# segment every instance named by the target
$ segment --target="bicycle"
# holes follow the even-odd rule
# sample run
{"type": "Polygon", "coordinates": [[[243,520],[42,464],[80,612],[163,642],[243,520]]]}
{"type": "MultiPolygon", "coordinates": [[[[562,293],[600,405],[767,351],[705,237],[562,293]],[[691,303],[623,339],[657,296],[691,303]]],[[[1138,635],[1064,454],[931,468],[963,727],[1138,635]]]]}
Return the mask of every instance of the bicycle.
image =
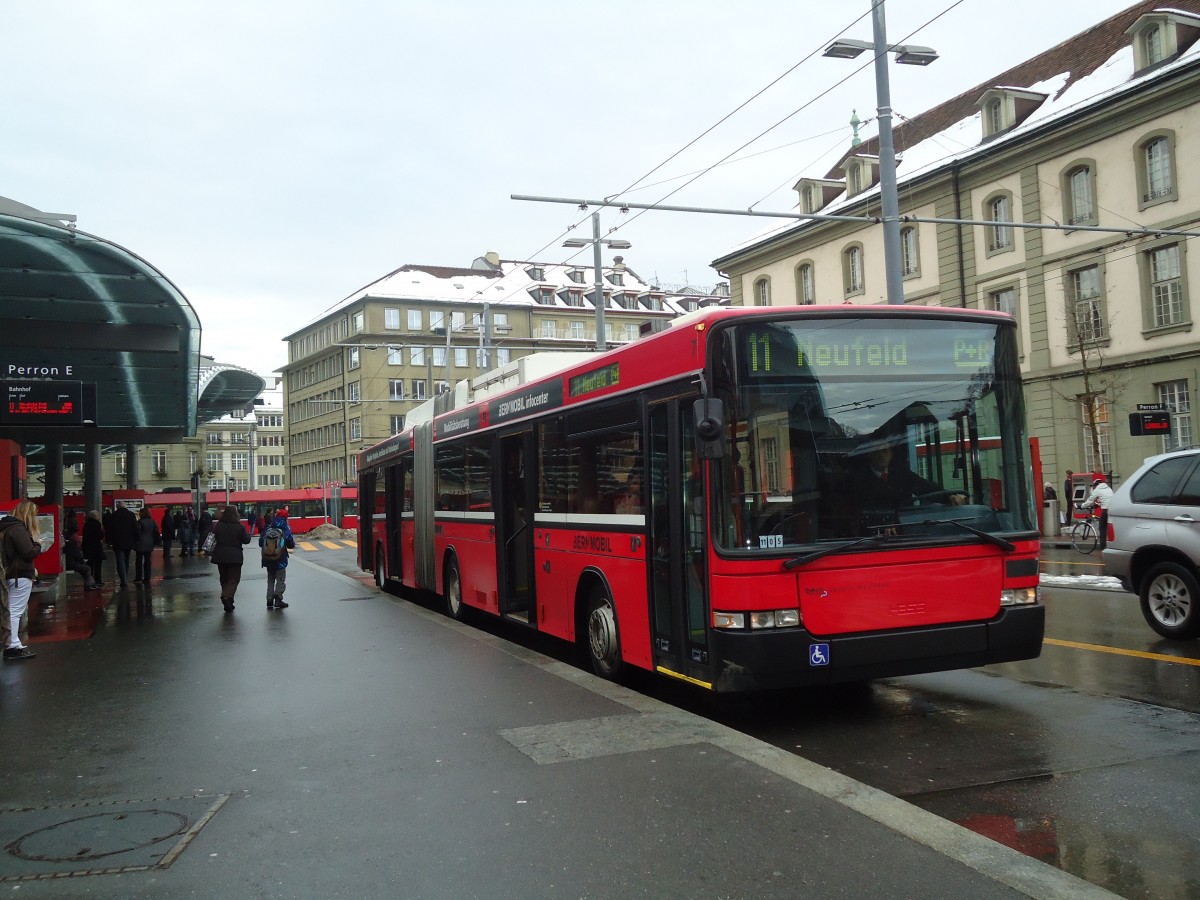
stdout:
{"type": "Polygon", "coordinates": [[[1074,549],[1083,554],[1089,554],[1095,550],[1099,542],[1099,531],[1096,523],[1097,513],[1094,507],[1084,519],[1078,521],[1071,527],[1071,544],[1074,549]]]}

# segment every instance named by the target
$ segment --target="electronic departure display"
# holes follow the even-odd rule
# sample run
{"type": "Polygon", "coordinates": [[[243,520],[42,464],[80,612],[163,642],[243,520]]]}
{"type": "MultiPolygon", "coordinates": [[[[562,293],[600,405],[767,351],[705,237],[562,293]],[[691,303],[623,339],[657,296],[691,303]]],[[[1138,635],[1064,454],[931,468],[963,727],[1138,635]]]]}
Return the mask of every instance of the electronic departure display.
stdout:
{"type": "Polygon", "coordinates": [[[0,395],[4,399],[0,405],[0,425],[85,425],[82,381],[0,381],[0,395]]]}
{"type": "Polygon", "coordinates": [[[571,378],[568,391],[569,397],[574,398],[599,390],[616,386],[620,382],[619,362],[608,365],[571,378]]]}

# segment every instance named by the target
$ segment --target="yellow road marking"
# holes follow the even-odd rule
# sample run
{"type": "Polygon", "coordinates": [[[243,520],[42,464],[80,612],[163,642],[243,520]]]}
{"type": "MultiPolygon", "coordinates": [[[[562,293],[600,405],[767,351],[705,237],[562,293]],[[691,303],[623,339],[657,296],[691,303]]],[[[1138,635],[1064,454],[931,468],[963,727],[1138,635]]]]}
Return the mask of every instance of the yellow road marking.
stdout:
{"type": "Polygon", "coordinates": [[[311,552],[317,550],[317,547],[313,543],[306,541],[297,541],[296,546],[300,549],[311,552]]]}
{"type": "Polygon", "coordinates": [[[332,541],[325,540],[321,540],[317,542],[322,546],[328,549],[340,549],[338,544],[332,541]]]}
{"type": "Polygon", "coordinates": [[[1048,638],[1044,638],[1042,643],[1056,646],[1140,658],[1185,665],[1200,667],[1200,659],[1186,658],[1144,651],[1140,651],[1109,647],[1101,645],[1048,638]]]}

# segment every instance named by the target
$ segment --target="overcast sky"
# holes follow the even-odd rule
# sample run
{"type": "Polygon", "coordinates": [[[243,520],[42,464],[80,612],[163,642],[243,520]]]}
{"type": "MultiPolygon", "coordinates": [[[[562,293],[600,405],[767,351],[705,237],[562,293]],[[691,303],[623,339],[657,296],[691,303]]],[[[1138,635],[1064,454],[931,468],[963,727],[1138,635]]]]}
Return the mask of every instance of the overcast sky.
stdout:
{"type": "MultiPolygon", "coordinates": [[[[403,0],[0,0],[5,75],[1,83],[0,194],[46,211],[77,214],[80,229],[117,242],[158,267],[192,303],[202,323],[202,352],[266,375],[287,360],[282,338],[367,283],[406,263],[466,266],[489,249],[511,259],[565,260],[564,231],[577,222],[590,238],[588,215],[568,205],[513,201],[510,194],[596,198],[616,194],[643,178],[629,202],[786,211],[795,205],[794,181],[802,175],[822,176],[850,138],[850,112],[869,119],[877,106],[871,61],[822,59],[818,51],[837,35],[871,41],[870,0],[833,3],[787,0],[567,3],[557,0],[407,2],[403,0]],[[645,175],[799,63],[798,68],[685,152],[645,175]],[[730,162],[688,180],[748,143],[730,162]]],[[[913,116],[1131,5],[1123,0],[892,0],[885,6],[889,41],[932,45],[942,57],[929,68],[892,66],[892,104],[897,114],[913,116]]],[[[645,280],[709,287],[721,279],[708,263],[775,220],[660,212],[604,212],[602,224],[633,244],[625,260],[645,280]]]]}

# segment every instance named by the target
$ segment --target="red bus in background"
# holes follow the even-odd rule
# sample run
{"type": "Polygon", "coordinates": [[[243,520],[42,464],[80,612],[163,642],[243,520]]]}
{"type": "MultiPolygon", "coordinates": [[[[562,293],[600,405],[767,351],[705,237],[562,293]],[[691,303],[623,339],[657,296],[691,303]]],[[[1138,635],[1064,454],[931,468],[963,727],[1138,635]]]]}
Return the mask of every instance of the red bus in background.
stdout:
{"type": "Polygon", "coordinates": [[[600,676],[616,679],[635,666],[720,692],[861,680],[967,667],[1039,656],[1046,615],[1038,594],[1039,539],[1013,318],[977,310],[884,306],[706,308],[621,348],[564,362],[534,355],[435,398],[409,415],[410,429],[359,454],[359,563],[385,590],[434,592],[455,619],[471,608],[578,643],[600,676]],[[862,495],[866,461],[885,456],[889,475],[923,487],[881,500],[862,495]]]}
{"type": "MultiPolygon", "coordinates": [[[[339,487],[290,487],[259,491],[208,491],[203,494],[202,509],[208,509],[215,518],[227,504],[235,505],[244,521],[252,509],[259,518],[287,505],[288,523],[294,534],[304,534],[327,522],[341,528],[358,528],[359,502],[359,488],[355,484],[339,487]]],[[[116,500],[123,500],[135,510],[147,505],[155,521],[161,526],[164,512],[185,510],[192,505],[192,491],[167,491],[143,494],[125,491],[107,492],[103,494],[104,509],[112,509],[116,500]]],[[[64,498],[68,514],[75,511],[82,527],[83,498],[72,496],[64,498]]]]}

